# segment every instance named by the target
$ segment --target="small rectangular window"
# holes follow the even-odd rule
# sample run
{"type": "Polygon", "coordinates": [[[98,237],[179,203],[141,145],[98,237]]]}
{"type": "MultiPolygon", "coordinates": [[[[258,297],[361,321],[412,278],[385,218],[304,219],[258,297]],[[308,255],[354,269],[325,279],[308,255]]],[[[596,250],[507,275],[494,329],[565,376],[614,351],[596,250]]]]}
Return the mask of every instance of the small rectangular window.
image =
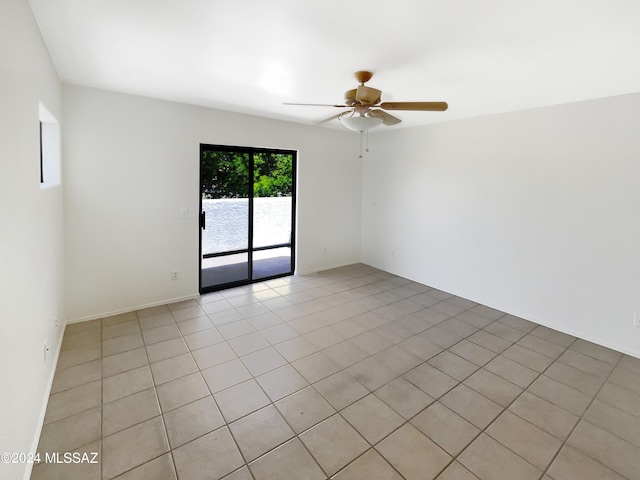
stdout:
{"type": "Polygon", "coordinates": [[[60,151],[61,145],[59,124],[56,118],[40,103],[39,117],[40,159],[40,182],[41,188],[47,188],[61,184],[61,170],[60,151]]]}
{"type": "Polygon", "coordinates": [[[40,121],[39,124],[39,131],[40,153],[40,184],[44,183],[44,175],[43,154],[43,144],[42,125],[42,121],[40,121]]]}

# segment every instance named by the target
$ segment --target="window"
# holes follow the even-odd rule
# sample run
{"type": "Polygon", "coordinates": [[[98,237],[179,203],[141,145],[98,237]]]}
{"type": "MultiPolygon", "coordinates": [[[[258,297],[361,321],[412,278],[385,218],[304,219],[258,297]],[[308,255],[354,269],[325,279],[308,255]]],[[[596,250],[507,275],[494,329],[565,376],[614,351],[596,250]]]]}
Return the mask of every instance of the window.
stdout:
{"type": "Polygon", "coordinates": [[[39,116],[40,120],[39,124],[40,134],[40,180],[41,188],[45,188],[51,186],[59,185],[61,180],[60,151],[60,131],[59,124],[55,117],[40,103],[39,116]]]}

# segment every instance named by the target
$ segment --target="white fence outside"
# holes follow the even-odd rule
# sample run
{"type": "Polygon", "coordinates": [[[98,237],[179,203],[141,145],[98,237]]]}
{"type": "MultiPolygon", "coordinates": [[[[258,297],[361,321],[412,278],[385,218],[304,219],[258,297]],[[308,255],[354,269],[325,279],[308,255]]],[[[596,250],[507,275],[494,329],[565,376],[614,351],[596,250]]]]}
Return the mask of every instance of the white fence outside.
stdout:
{"type": "MultiPolygon", "coordinates": [[[[202,199],[202,208],[206,215],[206,228],[202,232],[202,253],[207,254],[248,248],[248,198],[239,199],[202,199]]],[[[291,221],[291,210],[292,206],[291,197],[255,197],[254,201],[254,248],[263,246],[288,243],[290,239],[292,226],[291,221]]]]}

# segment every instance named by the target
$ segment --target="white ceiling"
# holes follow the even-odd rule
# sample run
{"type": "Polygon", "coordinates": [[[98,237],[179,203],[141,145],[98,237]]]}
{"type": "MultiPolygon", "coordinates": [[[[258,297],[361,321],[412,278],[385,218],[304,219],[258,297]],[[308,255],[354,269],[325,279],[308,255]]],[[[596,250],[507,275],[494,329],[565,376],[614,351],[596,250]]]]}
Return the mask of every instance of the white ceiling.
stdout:
{"type": "MultiPolygon", "coordinates": [[[[376,73],[368,85],[383,90],[382,101],[448,101],[447,112],[395,112],[403,121],[396,128],[636,92],[640,91],[640,1],[632,0],[342,0],[29,0],[62,81],[71,83],[309,124],[339,112],[333,107],[284,106],[282,102],[341,103],[345,91],[358,85],[352,72],[365,69],[376,73]]],[[[337,121],[328,124],[340,128],[337,121]]]]}

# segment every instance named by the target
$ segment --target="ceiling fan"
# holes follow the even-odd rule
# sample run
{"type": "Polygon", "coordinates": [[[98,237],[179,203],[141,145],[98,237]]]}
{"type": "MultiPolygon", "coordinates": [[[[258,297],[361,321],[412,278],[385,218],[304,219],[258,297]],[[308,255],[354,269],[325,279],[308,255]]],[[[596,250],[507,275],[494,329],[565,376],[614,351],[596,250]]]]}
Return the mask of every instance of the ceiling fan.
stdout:
{"type": "Polygon", "coordinates": [[[363,132],[382,124],[390,126],[400,123],[400,119],[390,114],[385,110],[432,111],[445,111],[448,107],[447,102],[381,102],[381,91],[364,85],[372,78],[373,73],[368,71],[356,71],[355,76],[360,84],[357,88],[349,90],[345,93],[344,104],[325,104],[291,103],[285,102],[286,105],[329,106],[340,108],[350,108],[316,123],[319,124],[324,123],[338,118],[344,126],[353,130],[363,132]]]}

